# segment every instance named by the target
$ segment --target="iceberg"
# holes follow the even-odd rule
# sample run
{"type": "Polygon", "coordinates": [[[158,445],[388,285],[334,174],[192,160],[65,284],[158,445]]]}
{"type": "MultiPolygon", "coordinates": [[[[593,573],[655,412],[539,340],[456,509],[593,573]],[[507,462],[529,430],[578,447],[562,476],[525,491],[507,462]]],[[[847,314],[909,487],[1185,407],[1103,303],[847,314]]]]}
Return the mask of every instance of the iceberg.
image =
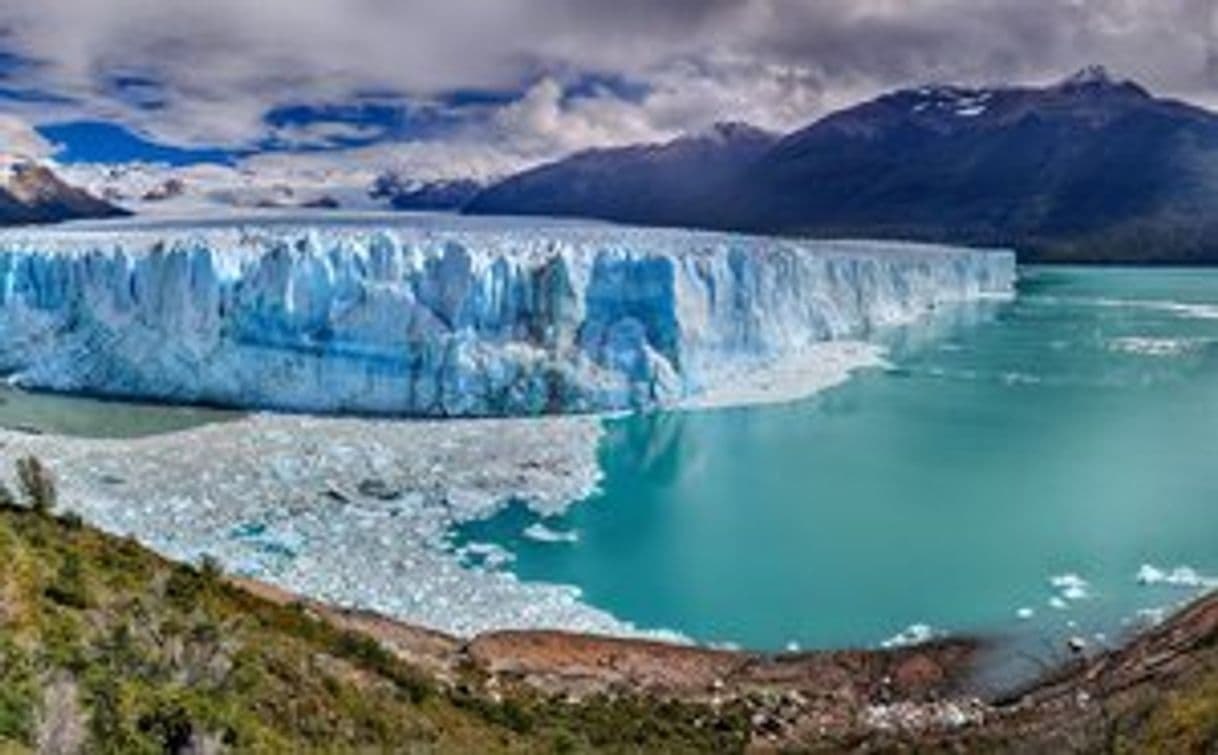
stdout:
{"type": "Polygon", "coordinates": [[[0,370],[21,386],[106,396],[270,409],[424,416],[497,416],[621,410],[670,405],[720,386],[736,375],[798,355],[823,342],[865,338],[880,326],[912,320],[946,302],[1011,293],[1016,273],[1012,253],[893,242],[830,242],[539,220],[394,216],[368,220],[117,222],[0,232],[0,370]]]}

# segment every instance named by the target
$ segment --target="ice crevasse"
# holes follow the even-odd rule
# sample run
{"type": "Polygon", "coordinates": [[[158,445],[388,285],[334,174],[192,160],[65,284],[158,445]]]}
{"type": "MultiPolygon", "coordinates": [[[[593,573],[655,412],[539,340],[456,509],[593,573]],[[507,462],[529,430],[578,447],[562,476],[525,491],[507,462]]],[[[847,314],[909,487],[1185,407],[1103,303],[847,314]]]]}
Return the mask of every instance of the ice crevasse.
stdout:
{"type": "Polygon", "coordinates": [[[454,219],[369,225],[324,223],[149,226],[126,225],[10,231],[0,234],[0,371],[22,386],[114,396],[278,409],[436,416],[514,415],[635,408],[671,403],[709,388],[746,368],[789,356],[825,340],[865,337],[878,325],[911,320],[942,303],[1011,292],[1016,274],[1012,253],[893,242],[826,242],[591,224],[454,219]]]}

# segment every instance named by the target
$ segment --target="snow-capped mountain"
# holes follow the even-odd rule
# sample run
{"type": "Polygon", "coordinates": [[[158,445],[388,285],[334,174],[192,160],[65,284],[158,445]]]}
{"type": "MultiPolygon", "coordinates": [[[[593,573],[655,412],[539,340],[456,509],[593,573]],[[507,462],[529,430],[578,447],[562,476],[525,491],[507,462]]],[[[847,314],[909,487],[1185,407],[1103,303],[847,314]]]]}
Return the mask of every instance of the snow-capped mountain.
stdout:
{"type": "Polygon", "coordinates": [[[43,223],[82,218],[100,218],[124,215],[124,211],[61,179],[50,166],[27,158],[9,155],[0,157],[0,225],[43,223]]]}
{"type": "Polygon", "coordinates": [[[372,174],[368,172],[290,170],[278,165],[247,164],[227,165],[205,163],[183,166],[137,162],[118,164],[78,164],[65,167],[71,179],[108,201],[141,215],[190,215],[245,208],[280,209],[312,208],[317,209],[386,209],[388,205],[369,196],[372,174]]]}
{"type": "Polygon", "coordinates": [[[580,155],[507,179],[472,200],[470,211],[591,216],[632,222],[830,236],[894,237],[1016,247],[1026,259],[1109,261],[1218,261],[1218,115],[1184,103],[1156,97],[1137,84],[1093,67],[1044,87],[998,87],[926,86],[897,91],[832,114],[773,143],[751,140],[752,149],[738,150],[730,138],[721,146],[702,140],[696,149],[637,147],[580,155]],[[667,160],[671,152],[688,157],[667,160]]]}

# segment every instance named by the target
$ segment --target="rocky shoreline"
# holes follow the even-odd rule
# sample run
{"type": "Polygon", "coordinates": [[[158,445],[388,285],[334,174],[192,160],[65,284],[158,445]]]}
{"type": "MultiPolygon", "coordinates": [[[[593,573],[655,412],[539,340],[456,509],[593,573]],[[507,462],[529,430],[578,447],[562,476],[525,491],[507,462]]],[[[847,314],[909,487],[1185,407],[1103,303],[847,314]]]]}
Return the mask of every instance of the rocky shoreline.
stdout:
{"type": "Polygon", "coordinates": [[[1020,689],[989,697],[976,694],[969,681],[984,643],[974,638],[947,638],[902,648],[767,654],[553,631],[493,631],[466,640],[394,621],[371,613],[339,609],[255,582],[236,579],[237,585],[275,603],[299,606],[318,619],[372,637],[409,664],[430,670],[443,684],[467,684],[472,669],[482,681],[482,692],[495,696],[517,685],[574,703],[601,695],[639,696],[704,705],[712,711],[743,705],[749,713],[752,749],[759,751],[803,749],[993,751],[1039,752],[1088,750],[1099,746],[1169,689],[1187,683],[1218,661],[1218,595],[1205,596],[1156,627],[1144,631],[1120,647],[1066,663],[1020,689]]]}

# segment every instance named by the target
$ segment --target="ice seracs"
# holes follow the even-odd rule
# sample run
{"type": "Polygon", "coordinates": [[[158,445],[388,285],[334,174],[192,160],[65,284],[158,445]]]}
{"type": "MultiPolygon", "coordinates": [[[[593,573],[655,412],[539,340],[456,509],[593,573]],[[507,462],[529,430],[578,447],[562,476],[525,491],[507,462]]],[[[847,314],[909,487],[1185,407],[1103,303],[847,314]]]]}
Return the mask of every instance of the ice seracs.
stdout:
{"type": "Polygon", "coordinates": [[[946,302],[1011,292],[1015,258],[1009,253],[887,242],[819,242],[560,222],[426,217],[407,220],[200,225],[140,224],[0,233],[0,368],[24,386],[107,395],[264,408],[435,416],[525,415],[662,406],[705,391],[734,376],[789,358],[827,341],[865,337],[878,326],[911,320],[946,302]]]}

